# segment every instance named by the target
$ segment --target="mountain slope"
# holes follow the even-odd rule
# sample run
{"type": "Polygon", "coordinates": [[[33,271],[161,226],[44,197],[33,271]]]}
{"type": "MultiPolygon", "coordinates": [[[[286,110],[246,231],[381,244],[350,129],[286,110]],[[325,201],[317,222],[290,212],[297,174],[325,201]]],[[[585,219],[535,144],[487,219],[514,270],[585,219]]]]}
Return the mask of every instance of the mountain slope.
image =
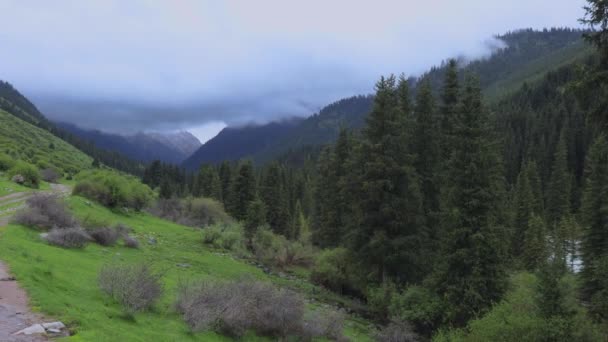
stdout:
{"type": "Polygon", "coordinates": [[[63,171],[73,173],[90,167],[93,159],[71,145],[47,131],[6,112],[0,109],[0,151],[9,154],[17,159],[21,159],[37,165],[41,168],[53,166],[63,171]]]}
{"type": "Polygon", "coordinates": [[[229,127],[225,128],[215,137],[211,139],[198,149],[194,154],[184,161],[183,166],[191,170],[197,169],[201,164],[208,163],[216,163],[225,160],[236,160],[250,156],[262,150],[271,146],[282,138],[290,134],[300,123],[302,119],[293,119],[279,122],[275,122],[264,125],[251,125],[237,128],[229,127]]]}
{"type": "Polygon", "coordinates": [[[149,162],[155,160],[160,160],[171,163],[178,164],[191,155],[201,144],[195,137],[188,133],[183,132],[170,135],[141,133],[130,136],[126,136],[104,132],[97,130],[91,130],[83,129],[75,125],[67,123],[57,123],[58,126],[84,140],[92,143],[99,148],[108,150],[118,152],[132,159],[144,162],[149,162]]]}
{"type": "MultiPolygon", "coordinates": [[[[518,89],[521,85],[538,81],[550,71],[591,54],[592,49],[585,44],[581,38],[583,31],[570,29],[556,29],[537,31],[527,29],[507,33],[496,38],[505,42],[506,47],[496,50],[490,57],[470,62],[461,59],[463,75],[470,72],[478,75],[486,101],[495,102],[518,89]]],[[[327,106],[318,113],[301,121],[298,126],[290,129],[288,134],[276,134],[271,137],[266,137],[263,144],[248,140],[246,145],[238,146],[233,139],[219,139],[208,145],[204,145],[205,154],[216,156],[212,159],[198,158],[200,160],[190,159],[188,166],[192,168],[203,162],[217,162],[221,158],[232,160],[244,157],[250,157],[259,162],[264,162],[277,158],[285,153],[322,145],[336,140],[341,125],[355,130],[363,126],[366,116],[373,106],[373,96],[369,95],[343,99],[327,106]],[[265,147],[254,150],[248,145],[265,147]]],[[[443,65],[432,69],[423,76],[429,79],[435,91],[439,91],[447,67],[443,65]]],[[[255,136],[254,132],[249,132],[250,128],[239,129],[239,134],[255,136]]],[[[417,79],[411,78],[411,82],[414,90],[417,79]]],[[[254,130],[264,130],[261,126],[254,130]]]]}

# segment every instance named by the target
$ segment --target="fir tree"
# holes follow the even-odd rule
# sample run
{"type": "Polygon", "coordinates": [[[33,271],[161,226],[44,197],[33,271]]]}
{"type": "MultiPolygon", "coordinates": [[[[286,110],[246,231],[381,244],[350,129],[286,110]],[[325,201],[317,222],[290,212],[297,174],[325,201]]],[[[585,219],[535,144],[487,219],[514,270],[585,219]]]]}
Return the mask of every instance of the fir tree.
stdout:
{"type": "Polygon", "coordinates": [[[460,89],[458,77],[458,69],[457,60],[451,59],[448,64],[445,76],[443,87],[441,94],[442,103],[439,114],[440,114],[440,128],[442,140],[440,145],[441,147],[441,160],[448,162],[451,156],[452,144],[451,139],[454,133],[458,112],[458,108],[460,96],[460,89]]]}
{"type": "Polygon", "coordinates": [[[421,242],[420,235],[423,220],[422,203],[417,177],[411,164],[412,158],[408,156],[401,127],[403,113],[399,110],[395,87],[395,77],[391,76],[380,80],[376,85],[376,95],[373,109],[367,119],[367,125],[364,129],[356,167],[362,170],[359,181],[361,190],[356,195],[356,206],[361,219],[351,231],[351,246],[361,263],[369,267],[379,281],[386,281],[388,277],[397,277],[404,281],[417,281],[423,272],[421,256],[416,252],[421,242]]]}
{"type": "Polygon", "coordinates": [[[523,251],[522,241],[529,227],[529,221],[533,213],[533,207],[535,202],[530,184],[529,179],[525,173],[525,169],[520,172],[517,178],[517,182],[515,188],[515,196],[514,200],[515,210],[515,215],[513,225],[513,233],[511,245],[511,255],[516,258],[520,257],[523,251]]]}
{"type": "Polygon", "coordinates": [[[255,175],[254,174],[253,165],[251,161],[243,161],[240,166],[232,187],[233,199],[230,212],[237,220],[246,220],[247,212],[250,202],[254,200],[257,192],[255,175]]]}
{"type": "Polygon", "coordinates": [[[521,257],[521,261],[524,268],[529,271],[536,271],[544,264],[548,257],[547,244],[547,235],[545,223],[541,216],[533,214],[529,220],[528,227],[524,234],[523,245],[523,251],[521,257]]]}
{"type": "MultiPolygon", "coordinates": [[[[607,272],[600,272],[597,264],[607,260],[608,256],[608,143],[605,136],[601,135],[596,140],[590,149],[587,160],[586,179],[586,185],[582,203],[582,213],[584,225],[582,244],[583,269],[581,273],[582,285],[582,298],[590,303],[597,293],[608,293],[608,279],[602,277],[608,276],[607,272]]],[[[606,317],[605,313],[601,314],[606,317]]]]}
{"type": "Polygon", "coordinates": [[[171,184],[167,179],[163,179],[160,186],[159,193],[159,197],[163,199],[168,199],[172,197],[174,192],[174,190],[171,184]]]}
{"type": "Polygon", "coordinates": [[[468,78],[465,87],[454,136],[454,148],[449,168],[450,182],[444,203],[445,233],[439,265],[433,278],[436,290],[446,303],[446,319],[457,326],[464,326],[468,320],[485,311],[494,302],[499,300],[504,290],[505,274],[502,263],[498,233],[492,216],[497,200],[494,190],[499,179],[500,165],[492,148],[492,144],[487,127],[486,116],[481,103],[481,95],[476,79],[468,78]]]}
{"type": "Polygon", "coordinates": [[[550,226],[553,227],[557,225],[562,217],[570,213],[570,176],[568,172],[567,152],[565,130],[562,131],[555,151],[549,186],[547,190],[547,213],[548,217],[547,220],[550,226]]]}
{"type": "Polygon", "coordinates": [[[266,209],[264,203],[257,196],[254,200],[249,203],[247,210],[247,215],[244,224],[244,234],[247,241],[248,246],[251,247],[251,243],[253,238],[257,232],[260,227],[266,224],[266,209]]]}
{"type": "Polygon", "coordinates": [[[284,172],[278,163],[275,162],[270,165],[264,174],[260,188],[260,195],[265,204],[267,211],[267,222],[275,233],[289,237],[291,223],[289,213],[289,193],[285,186],[285,177],[284,172]]]}

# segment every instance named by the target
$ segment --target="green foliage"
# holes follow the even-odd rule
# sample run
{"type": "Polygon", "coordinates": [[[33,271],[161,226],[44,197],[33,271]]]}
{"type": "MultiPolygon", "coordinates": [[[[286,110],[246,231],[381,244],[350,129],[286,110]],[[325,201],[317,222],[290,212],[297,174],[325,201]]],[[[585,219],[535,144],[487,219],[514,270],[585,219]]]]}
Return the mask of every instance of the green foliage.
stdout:
{"type": "Polygon", "coordinates": [[[33,165],[23,161],[18,161],[8,170],[8,174],[10,178],[17,176],[23,177],[21,184],[28,187],[33,188],[38,188],[40,184],[40,174],[37,168],[33,165]]]}
{"type": "Polygon", "coordinates": [[[218,249],[221,249],[243,254],[245,250],[245,241],[242,227],[238,224],[220,225],[215,224],[202,229],[202,239],[203,243],[210,245],[218,249]]]}
{"type": "Polygon", "coordinates": [[[547,243],[548,236],[544,221],[539,215],[534,215],[530,218],[528,227],[524,234],[523,246],[522,250],[521,259],[522,264],[527,271],[535,271],[545,264],[545,261],[548,257],[549,253],[547,243]]]}
{"type": "Polygon", "coordinates": [[[389,305],[389,316],[393,319],[410,322],[418,333],[429,336],[440,324],[443,316],[443,308],[441,299],[434,292],[427,288],[419,286],[410,286],[402,292],[394,294],[389,305]]]}
{"type": "Polygon", "coordinates": [[[252,161],[245,161],[239,166],[237,174],[232,185],[231,193],[233,197],[228,208],[231,215],[239,221],[245,220],[247,215],[247,210],[251,201],[255,200],[257,189],[256,182],[252,161]]]}
{"type": "Polygon", "coordinates": [[[313,283],[321,285],[333,291],[341,294],[353,287],[355,284],[354,276],[355,272],[350,252],[345,248],[338,247],[338,248],[324,250],[316,257],[316,261],[309,277],[313,283]]]}
{"type": "Polygon", "coordinates": [[[547,208],[548,222],[550,226],[558,224],[562,217],[570,213],[570,195],[571,187],[567,161],[567,152],[565,130],[563,130],[558,143],[554,156],[552,167],[550,182],[547,192],[547,208]]]}
{"type": "Polygon", "coordinates": [[[148,186],[143,184],[137,179],[133,177],[120,174],[116,172],[104,170],[92,170],[78,175],[78,181],[72,193],[91,199],[111,208],[129,208],[137,210],[143,209],[150,203],[154,196],[153,192],[148,186]]]}
{"type": "Polygon", "coordinates": [[[309,244],[299,241],[290,241],[283,236],[274,233],[267,228],[259,228],[252,242],[253,251],[257,259],[267,264],[281,268],[296,266],[311,266],[314,260],[314,252],[312,248],[309,244]]]}
{"type": "Polygon", "coordinates": [[[250,245],[251,241],[256,234],[258,229],[266,224],[266,208],[263,202],[258,198],[251,202],[248,209],[246,219],[244,225],[244,229],[245,237],[250,245]]]}
{"type": "Polygon", "coordinates": [[[0,171],[6,171],[13,167],[15,163],[14,159],[10,156],[6,154],[2,153],[0,153],[0,171]]]}

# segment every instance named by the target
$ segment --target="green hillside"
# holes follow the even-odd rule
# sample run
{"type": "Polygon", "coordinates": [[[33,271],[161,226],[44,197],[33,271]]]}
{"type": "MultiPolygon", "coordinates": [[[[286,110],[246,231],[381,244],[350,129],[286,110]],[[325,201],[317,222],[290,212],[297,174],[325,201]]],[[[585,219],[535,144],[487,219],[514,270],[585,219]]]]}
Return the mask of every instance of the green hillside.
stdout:
{"type": "MultiPolygon", "coordinates": [[[[40,239],[39,231],[15,225],[0,228],[0,258],[9,264],[13,273],[30,296],[33,308],[67,323],[74,335],[66,339],[70,341],[229,341],[233,339],[211,332],[191,333],[187,326],[173,308],[177,287],[180,281],[199,280],[231,280],[246,276],[265,281],[270,281],[303,291],[312,286],[304,280],[291,280],[266,274],[258,268],[227,254],[214,252],[203,244],[201,230],[185,227],[165,221],[144,213],[134,214],[122,214],[91,203],[83,198],[74,196],[69,198],[69,206],[76,216],[82,220],[101,222],[108,225],[121,223],[133,228],[133,234],[141,243],[140,249],[130,249],[122,246],[106,247],[90,244],[84,249],[64,249],[50,245],[40,239]],[[133,317],[126,317],[120,305],[111,300],[100,291],[97,284],[97,274],[102,265],[110,262],[149,262],[157,270],[163,273],[164,296],[151,312],[136,313],[133,317]]],[[[365,322],[351,318],[346,323],[345,333],[354,341],[368,341],[369,328],[365,322]]],[[[246,341],[271,341],[250,333],[242,339],[246,341]]],[[[317,289],[307,293],[321,291],[317,289]]]]}
{"type": "Polygon", "coordinates": [[[13,156],[14,158],[26,161],[36,165],[40,168],[54,167],[65,172],[74,173],[84,169],[89,168],[93,159],[66,142],[53,135],[49,132],[22,120],[0,109],[0,152],[13,156]]]}

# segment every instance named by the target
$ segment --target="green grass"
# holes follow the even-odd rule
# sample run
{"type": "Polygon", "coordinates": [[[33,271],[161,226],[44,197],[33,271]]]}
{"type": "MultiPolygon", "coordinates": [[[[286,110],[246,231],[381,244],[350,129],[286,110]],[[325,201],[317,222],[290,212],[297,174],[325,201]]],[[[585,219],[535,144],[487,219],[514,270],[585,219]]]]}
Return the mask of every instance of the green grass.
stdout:
{"type": "Polygon", "coordinates": [[[13,193],[25,192],[29,192],[35,190],[30,188],[22,186],[11,181],[3,178],[4,177],[0,176],[0,197],[3,196],[9,195],[13,193]]]}
{"type": "MultiPolygon", "coordinates": [[[[91,244],[82,250],[69,250],[50,246],[39,239],[39,232],[24,227],[13,225],[0,229],[0,258],[9,264],[13,273],[30,296],[33,308],[67,323],[77,333],[66,340],[75,341],[227,341],[231,339],[211,332],[192,334],[172,308],[176,287],[180,280],[201,279],[235,279],[245,275],[264,280],[272,280],[257,268],[234,258],[209,250],[202,244],[200,231],[164,221],[143,213],[129,214],[116,213],[79,197],[71,197],[68,204],[80,219],[86,218],[111,224],[120,222],[128,225],[134,229],[134,235],[140,240],[141,248],[137,250],[121,247],[102,247],[91,244]],[[120,306],[100,292],[97,285],[97,273],[102,265],[108,263],[149,261],[155,269],[164,273],[164,296],[151,312],[135,314],[134,321],[126,318],[120,306]],[[191,264],[189,268],[177,267],[179,263],[191,264]],[[157,244],[148,243],[149,238],[156,238],[157,244]]],[[[366,323],[349,321],[346,331],[353,341],[367,341],[366,323]]],[[[262,341],[267,340],[250,334],[243,339],[247,341],[262,341]]]]}
{"type": "Polygon", "coordinates": [[[85,169],[90,168],[92,161],[90,157],[66,142],[56,137],[47,131],[37,127],[14,116],[4,111],[0,110],[0,152],[9,154],[16,159],[20,159],[36,165],[41,168],[53,166],[61,170],[75,172],[85,169]]]}

